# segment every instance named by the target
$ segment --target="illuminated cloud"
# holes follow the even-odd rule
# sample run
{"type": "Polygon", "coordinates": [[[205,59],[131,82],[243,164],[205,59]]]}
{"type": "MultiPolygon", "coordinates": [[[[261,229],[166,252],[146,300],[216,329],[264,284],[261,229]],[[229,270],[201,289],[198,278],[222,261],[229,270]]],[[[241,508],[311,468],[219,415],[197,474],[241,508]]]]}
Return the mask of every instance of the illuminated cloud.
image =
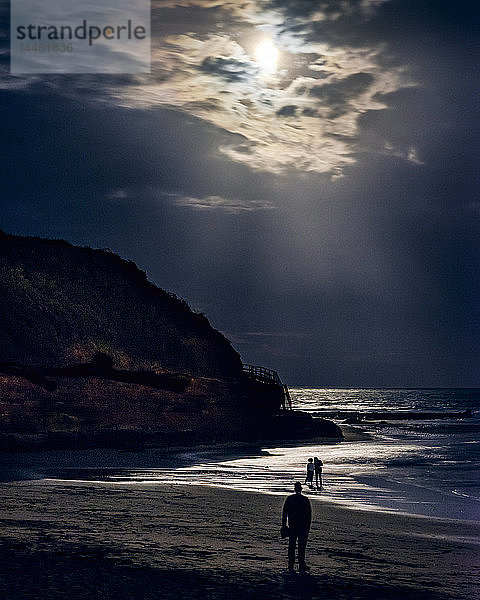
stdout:
{"type": "MultiPolygon", "coordinates": [[[[121,105],[145,108],[157,106],[174,107],[214,125],[220,129],[241,136],[242,142],[235,145],[223,144],[218,149],[232,160],[245,164],[253,169],[281,173],[291,169],[329,174],[333,177],[341,176],[345,166],[353,164],[363,149],[359,143],[359,117],[366,112],[386,108],[378,97],[411,84],[403,68],[396,65],[386,69],[381,60],[383,46],[348,44],[348,36],[339,44],[315,36],[315,24],[339,21],[342,17],[338,3],[256,2],[235,3],[191,0],[182,2],[163,2],[155,5],[160,23],[163,14],[174,20],[176,11],[187,8],[196,10],[196,22],[188,22],[181,33],[156,35],[153,45],[153,77],[139,77],[134,84],[118,88],[113,92],[121,105]],[[279,51],[277,70],[265,74],[255,59],[255,50],[266,31],[279,51]],[[208,27],[201,12],[208,12],[210,19],[208,27]],[[225,16],[229,15],[229,25],[225,26],[225,16]]],[[[368,19],[382,1],[342,2],[343,13],[368,19]]]]}
{"type": "MultiPolygon", "coordinates": [[[[141,109],[164,107],[182,111],[239,138],[237,143],[219,143],[218,151],[233,161],[249,166],[253,170],[281,174],[291,170],[326,174],[333,178],[341,177],[346,166],[354,164],[362,153],[372,149],[361,144],[359,124],[363,114],[386,108],[383,99],[386,95],[414,84],[404,65],[385,62],[385,47],[381,41],[358,40],[357,24],[368,22],[385,0],[355,0],[340,3],[332,1],[299,2],[292,0],[249,1],[241,2],[202,0],[154,0],[152,15],[152,74],[91,80],[71,77],[72,86],[65,86],[65,79],[50,78],[48,86],[57,86],[64,94],[83,97],[85,89],[96,88],[96,102],[114,102],[117,106],[141,109]],[[256,48],[267,39],[279,53],[276,68],[264,70],[256,57],[256,48]]],[[[403,147],[387,149],[385,143],[396,144],[390,140],[380,140],[375,151],[398,155],[413,163],[417,162],[416,155],[403,147]]],[[[35,79],[9,78],[9,87],[35,85],[35,79]]]]}
{"type": "Polygon", "coordinates": [[[188,207],[201,210],[206,210],[217,209],[232,213],[237,213],[246,211],[265,210],[276,208],[271,202],[262,200],[243,200],[228,198],[217,196],[210,196],[199,198],[187,196],[174,195],[170,197],[175,205],[188,207]]]}

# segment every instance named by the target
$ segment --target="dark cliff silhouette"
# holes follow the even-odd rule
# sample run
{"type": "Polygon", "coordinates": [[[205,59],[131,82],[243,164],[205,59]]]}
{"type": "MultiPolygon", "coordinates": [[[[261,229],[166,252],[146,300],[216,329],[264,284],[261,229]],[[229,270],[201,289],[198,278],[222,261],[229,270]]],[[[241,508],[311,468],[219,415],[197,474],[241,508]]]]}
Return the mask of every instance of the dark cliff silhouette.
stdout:
{"type": "Polygon", "coordinates": [[[0,234],[0,360],[32,365],[60,366],[89,361],[97,351],[109,354],[118,368],[141,369],[163,368],[203,376],[239,376],[243,370],[240,358],[226,338],[212,328],[205,317],[191,311],[187,304],[149,282],[145,274],[132,262],[123,260],[111,252],[76,247],[65,242],[0,234]]]}
{"type": "MultiPolygon", "coordinates": [[[[312,434],[311,422],[306,416],[296,415],[297,430],[285,427],[285,414],[279,427],[283,390],[277,386],[266,386],[245,376],[240,358],[227,339],[212,327],[205,316],[194,313],[185,302],[153,285],[135,264],[107,251],[76,247],[64,241],[9,235],[0,231],[0,448],[48,447],[123,446],[189,444],[312,434]]],[[[324,435],[332,435],[331,425],[324,435]]],[[[337,428],[334,436],[342,435],[337,428]]]]}

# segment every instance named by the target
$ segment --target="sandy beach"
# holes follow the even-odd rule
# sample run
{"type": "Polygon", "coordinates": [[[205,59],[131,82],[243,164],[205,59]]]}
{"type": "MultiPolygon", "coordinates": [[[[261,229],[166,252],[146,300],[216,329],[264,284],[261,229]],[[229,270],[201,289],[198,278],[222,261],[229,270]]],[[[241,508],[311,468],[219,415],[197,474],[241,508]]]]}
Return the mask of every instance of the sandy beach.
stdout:
{"type": "Polygon", "coordinates": [[[6,482],[0,486],[1,535],[0,540],[0,596],[6,600],[22,598],[54,599],[115,598],[169,599],[178,598],[267,598],[350,599],[472,600],[479,597],[478,588],[480,526],[465,522],[438,520],[347,509],[324,502],[312,501],[314,518],[306,557],[312,568],[310,575],[286,574],[286,541],[279,538],[280,512],[285,497],[199,486],[123,485],[49,481],[6,482]]]}

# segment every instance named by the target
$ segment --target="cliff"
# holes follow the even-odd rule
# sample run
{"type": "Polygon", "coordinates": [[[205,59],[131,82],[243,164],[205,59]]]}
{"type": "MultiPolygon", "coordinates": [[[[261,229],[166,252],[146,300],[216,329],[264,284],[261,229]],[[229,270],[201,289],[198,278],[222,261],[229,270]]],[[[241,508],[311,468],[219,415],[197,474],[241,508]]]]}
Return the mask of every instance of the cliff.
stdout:
{"type": "Polygon", "coordinates": [[[149,282],[145,274],[131,262],[123,260],[111,252],[73,246],[63,241],[13,236],[0,232],[0,448],[12,448],[165,445],[233,440],[249,440],[274,436],[278,428],[275,421],[283,396],[279,386],[266,386],[250,380],[244,374],[240,358],[227,339],[210,325],[205,316],[192,312],[186,303],[149,282]]]}
{"type": "Polygon", "coordinates": [[[222,335],[212,328],[205,316],[193,313],[184,302],[151,284],[134,263],[123,260],[111,252],[73,246],[65,242],[0,234],[0,361],[13,361],[29,365],[58,366],[87,362],[99,351],[112,357],[115,366],[126,369],[172,370],[192,375],[234,377],[242,373],[240,357],[222,335]]]}

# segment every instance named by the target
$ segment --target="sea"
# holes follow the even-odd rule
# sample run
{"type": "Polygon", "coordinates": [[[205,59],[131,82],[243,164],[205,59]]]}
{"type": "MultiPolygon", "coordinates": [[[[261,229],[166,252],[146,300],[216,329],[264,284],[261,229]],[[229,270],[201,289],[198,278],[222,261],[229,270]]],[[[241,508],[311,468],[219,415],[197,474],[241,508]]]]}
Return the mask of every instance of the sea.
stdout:
{"type": "MultiPolygon", "coordinates": [[[[266,442],[259,447],[232,447],[189,449],[166,456],[164,452],[152,449],[139,452],[91,451],[49,454],[47,460],[38,455],[23,471],[44,479],[94,481],[110,486],[172,484],[194,484],[282,495],[292,492],[294,481],[304,482],[308,458],[318,456],[323,462],[323,489],[310,489],[304,485],[304,492],[314,501],[336,503],[355,510],[383,511],[408,514],[423,517],[480,522],[480,389],[333,389],[297,387],[289,389],[294,409],[308,412],[317,417],[328,416],[345,428],[346,440],[339,442],[266,442]],[[387,413],[414,412],[456,413],[471,410],[471,417],[389,420],[387,413]],[[360,412],[385,412],[380,422],[343,423],[344,412],[360,412]]],[[[22,471],[19,464],[14,472],[22,471]]]]}

